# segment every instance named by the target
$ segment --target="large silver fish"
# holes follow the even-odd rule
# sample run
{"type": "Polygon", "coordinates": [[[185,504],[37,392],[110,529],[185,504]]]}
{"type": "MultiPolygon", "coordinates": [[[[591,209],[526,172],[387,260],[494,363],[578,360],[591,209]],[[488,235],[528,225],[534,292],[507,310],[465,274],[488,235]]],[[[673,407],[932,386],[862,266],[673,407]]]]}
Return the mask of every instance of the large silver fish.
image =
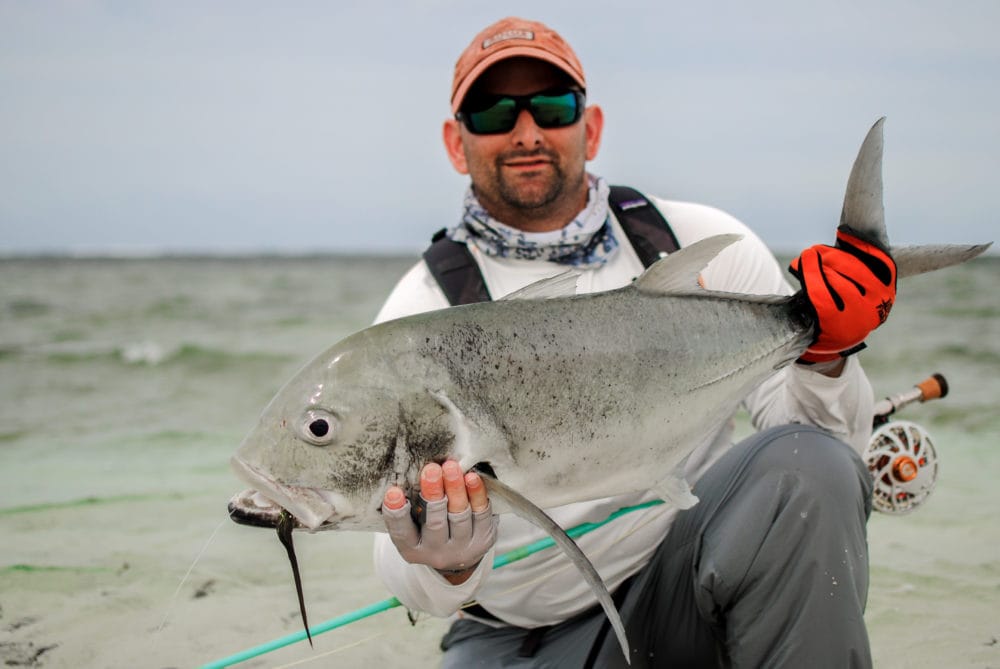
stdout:
{"type": "MultiPolygon", "coordinates": [[[[698,272],[737,236],[723,235],[706,239],[659,260],[630,286],[602,293],[575,295],[575,274],[569,273],[534,284],[502,300],[434,311],[375,325],[346,338],[310,362],[273,399],[231,461],[236,474],[255,489],[235,495],[229,506],[236,521],[274,527],[283,507],[307,529],[382,530],[381,499],[389,484],[415,489],[423,463],[454,458],[466,469],[476,466],[484,472],[497,511],[515,511],[544,525],[539,508],[652,489],[681,509],[696,503],[681,473],[683,460],[705,440],[714,438],[704,426],[723,424],[758,383],[800,356],[813,339],[815,325],[800,296],[764,296],[711,292],[698,286],[698,272]]],[[[857,235],[888,249],[882,204],[882,123],[879,119],[865,139],[849,179],[841,221],[857,235]]],[[[983,252],[987,246],[926,246],[892,250],[900,278],[962,262],[983,252]]],[[[568,538],[560,537],[598,593],[623,642],[625,635],[601,580],[568,538]]]]}

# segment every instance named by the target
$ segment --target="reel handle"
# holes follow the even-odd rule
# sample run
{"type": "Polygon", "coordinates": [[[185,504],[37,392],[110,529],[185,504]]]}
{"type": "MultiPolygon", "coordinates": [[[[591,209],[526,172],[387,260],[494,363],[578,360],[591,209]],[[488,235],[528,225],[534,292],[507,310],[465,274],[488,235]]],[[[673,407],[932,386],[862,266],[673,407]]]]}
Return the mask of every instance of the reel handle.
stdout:
{"type": "Polygon", "coordinates": [[[891,415],[900,409],[914,402],[924,402],[945,397],[949,389],[946,379],[940,373],[936,373],[917,384],[909,390],[883,399],[877,402],[874,407],[874,415],[873,426],[877,428],[886,423],[891,415]]]}

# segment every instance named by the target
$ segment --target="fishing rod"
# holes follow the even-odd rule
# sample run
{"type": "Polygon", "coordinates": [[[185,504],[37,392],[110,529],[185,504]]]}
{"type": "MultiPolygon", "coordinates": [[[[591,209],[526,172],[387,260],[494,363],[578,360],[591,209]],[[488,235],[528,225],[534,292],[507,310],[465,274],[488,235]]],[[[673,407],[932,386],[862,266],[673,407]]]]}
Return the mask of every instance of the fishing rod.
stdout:
{"type": "Polygon", "coordinates": [[[945,397],[949,391],[949,386],[944,376],[939,373],[935,373],[906,391],[883,399],[876,403],[874,407],[874,414],[873,427],[877,428],[889,421],[890,416],[902,408],[915,402],[924,402],[945,397]]]}
{"type": "MultiPolygon", "coordinates": [[[[310,627],[308,631],[299,631],[210,663],[201,666],[200,669],[222,669],[306,639],[309,635],[314,636],[346,625],[402,605],[396,597],[392,597],[310,627]]],[[[567,534],[574,539],[599,528],[626,514],[663,504],[662,500],[656,499],[617,510],[601,521],[583,523],[566,530],[567,534]]],[[[498,569],[555,545],[554,540],[550,537],[545,537],[536,541],[495,557],[493,563],[493,569],[498,569]]]]}
{"type": "MultiPolygon", "coordinates": [[[[863,457],[874,480],[873,505],[876,510],[895,515],[907,514],[924,502],[932,490],[937,478],[937,455],[929,433],[913,422],[889,419],[906,405],[946,397],[949,385],[941,374],[935,374],[906,391],[880,400],[874,405],[873,433],[863,457]]],[[[222,669],[248,660],[402,605],[396,597],[391,597],[297,632],[293,633],[204,665],[199,669],[222,669]]],[[[617,510],[601,521],[581,524],[567,530],[567,534],[575,539],[632,512],[662,504],[659,499],[617,510]]],[[[555,545],[551,536],[495,557],[492,569],[498,569],[555,545]]]]}

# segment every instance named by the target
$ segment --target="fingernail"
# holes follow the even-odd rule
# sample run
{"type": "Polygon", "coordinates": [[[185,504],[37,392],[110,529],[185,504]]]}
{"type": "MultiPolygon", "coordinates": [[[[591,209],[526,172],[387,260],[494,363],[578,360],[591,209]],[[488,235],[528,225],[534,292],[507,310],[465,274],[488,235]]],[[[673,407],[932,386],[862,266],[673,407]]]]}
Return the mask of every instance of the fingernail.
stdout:
{"type": "Polygon", "coordinates": [[[467,488],[474,489],[479,487],[483,485],[481,479],[477,473],[473,472],[468,472],[464,478],[467,488]]]}
{"type": "Polygon", "coordinates": [[[442,468],[433,462],[424,467],[421,477],[421,489],[420,493],[424,500],[429,501],[436,501],[444,497],[444,485],[442,479],[442,468]]]}
{"type": "Polygon", "coordinates": [[[384,506],[389,509],[396,510],[401,508],[405,505],[406,501],[405,495],[401,489],[397,487],[392,487],[386,492],[384,500],[384,506]]]}
{"type": "Polygon", "coordinates": [[[462,470],[456,461],[446,461],[442,466],[443,473],[445,478],[452,481],[462,478],[462,470]]]}

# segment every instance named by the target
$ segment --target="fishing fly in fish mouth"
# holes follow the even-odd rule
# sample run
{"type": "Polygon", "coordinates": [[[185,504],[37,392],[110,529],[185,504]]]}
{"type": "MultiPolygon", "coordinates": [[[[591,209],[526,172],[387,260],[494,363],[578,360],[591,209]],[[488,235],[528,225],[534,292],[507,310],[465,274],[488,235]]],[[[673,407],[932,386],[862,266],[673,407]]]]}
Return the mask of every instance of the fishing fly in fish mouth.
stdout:
{"type": "Polygon", "coordinates": [[[698,664],[774,665],[776,655],[801,666],[871,664],[863,613],[867,581],[865,527],[872,481],[858,455],[872,430],[872,391],[855,354],[895,304],[897,279],[967,261],[989,245],[890,246],[882,206],[883,120],[870,128],[850,173],[835,244],[805,249],[789,266],[801,289],[794,293],[772,255],[745,225],[716,209],[615,188],[584,170],[600,145],[604,112],[589,104],[583,69],[568,43],[545,25],[510,17],[482,31],[458,60],[443,140],[453,167],[471,178],[460,222],[442,234],[396,287],[373,325],[339,342],[309,363],[278,392],[231,461],[236,475],[253,487],[229,501],[236,522],[278,528],[297,577],[289,518],[308,531],[334,529],[375,531],[375,567],[385,584],[408,608],[448,617],[467,605],[442,643],[448,667],[528,653],[542,663],[554,658],[573,666],[612,666],[681,657],[698,664]],[[645,509],[633,528],[611,523],[576,543],[560,528],[605,517],[608,511],[658,497],[671,508],[645,509]],[[562,552],[502,570],[491,569],[491,555],[538,538],[536,526],[552,536],[562,552]],[[836,573],[841,597],[800,596],[815,589],[807,564],[836,573]],[[749,409],[758,433],[734,445],[729,420],[741,405],[749,409]]]}

